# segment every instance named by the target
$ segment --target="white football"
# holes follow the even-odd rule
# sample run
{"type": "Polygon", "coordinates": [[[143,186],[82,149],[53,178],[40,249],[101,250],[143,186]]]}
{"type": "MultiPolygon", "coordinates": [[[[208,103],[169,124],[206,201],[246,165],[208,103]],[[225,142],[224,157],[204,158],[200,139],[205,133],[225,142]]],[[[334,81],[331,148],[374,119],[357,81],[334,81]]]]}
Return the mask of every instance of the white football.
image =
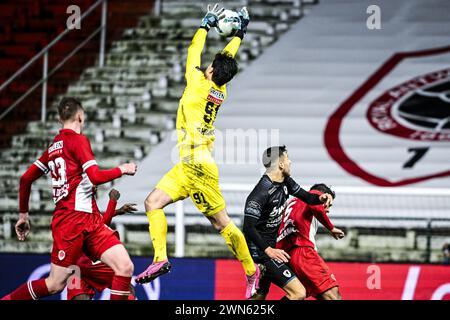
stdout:
{"type": "Polygon", "coordinates": [[[220,36],[227,37],[233,36],[235,33],[239,28],[240,22],[240,18],[237,12],[228,9],[223,12],[224,13],[224,17],[223,18],[219,20],[218,25],[215,29],[220,36]]]}

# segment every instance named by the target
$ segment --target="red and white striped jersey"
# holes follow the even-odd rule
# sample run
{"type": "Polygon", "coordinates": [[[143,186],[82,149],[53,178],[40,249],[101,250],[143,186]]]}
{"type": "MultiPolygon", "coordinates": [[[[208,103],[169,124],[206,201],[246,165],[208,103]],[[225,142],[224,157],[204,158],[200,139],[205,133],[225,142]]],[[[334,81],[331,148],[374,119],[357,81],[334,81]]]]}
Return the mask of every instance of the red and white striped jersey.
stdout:
{"type": "Polygon", "coordinates": [[[69,129],[62,129],[55,137],[52,143],[49,147],[34,164],[45,173],[51,172],[53,195],[53,199],[55,203],[55,213],[61,210],[66,211],[78,211],[90,213],[99,212],[94,196],[94,187],[85,171],[93,165],[97,165],[89,141],[86,136],[69,129]]]}
{"type": "MultiPolygon", "coordinates": [[[[283,213],[281,224],[278,233],[276,248],[282,249],[287,252],[294,247],[299,247],[303,246],[312,247],[317,251],[315,236],[317,232],[319,222],[329,230],[334,228],[326,213],[323,205],[310,206],[295,197],[289,200],[283,213]]],[[[312,190],[310,193],[322,194],[320,191],[312,190]]]]}

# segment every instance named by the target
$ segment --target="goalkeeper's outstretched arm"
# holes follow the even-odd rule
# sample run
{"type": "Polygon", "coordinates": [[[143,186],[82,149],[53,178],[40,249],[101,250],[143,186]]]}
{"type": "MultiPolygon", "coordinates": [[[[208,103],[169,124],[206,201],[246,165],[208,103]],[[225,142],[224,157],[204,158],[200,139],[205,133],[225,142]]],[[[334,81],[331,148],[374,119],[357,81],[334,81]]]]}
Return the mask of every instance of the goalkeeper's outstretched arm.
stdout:
{"type": "Polygon", "coordinates": [[[207,34],[211,27],[216,27],[219,20],[223,15],[224,8],[219,9],[219,5],[217,3],[212,9],[210,5],[208,5],[206,14],[202,20],[200,27],[195,34],[188,49],[188,52],[186,64],[186,69],[185,76],[188,82],[193,73],[197,68],[201,66],[201,56],[205,43],[207,34]]]}
{"type": "Polygon", "coordinates": [[[249,14],[246,7],[244,7],[238,12],[241,22],[239,28],[236,32],[235,36],[232,39],[228,44],[223,50],[223,52],[227,52],[233,56],[231,57],[235,57],[235,56],[245,35],[247,31],[247,27],[249,23],[250,19],[249,14]]]}
{"type": "Polygon", "coordinates": [[[204,28],[200,27],[195,34],[188,49],[187,59],[186,64],[186,70],[185,74],[186,80],[189,80],[192,74],[196,69],[196,68],[201,66],[201,56],[206,40],[207,32],[204,28]]]}
{"type": "Polygon", "coordinates": [[[227,52],[228,53],[234,58],[240,46],[242,40],[240,37],[236,36],[235,35],[232,39],[223,50],[223,52],[227,52]]]}

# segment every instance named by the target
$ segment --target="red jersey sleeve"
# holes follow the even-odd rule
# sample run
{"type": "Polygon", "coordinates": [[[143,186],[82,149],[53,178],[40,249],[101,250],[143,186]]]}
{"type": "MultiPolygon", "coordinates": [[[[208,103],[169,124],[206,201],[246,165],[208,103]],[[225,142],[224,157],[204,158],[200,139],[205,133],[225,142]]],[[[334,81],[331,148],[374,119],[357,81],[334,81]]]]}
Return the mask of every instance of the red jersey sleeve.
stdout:
{"type": "Polygon", "coordinates": [[[318,205],[314,206],[310,206],[311,211],[312,211],[315,218],[325,227],[329,230],[331,231],[334,227],[334,226],[330,220],[329,220],[328,216],[325,211],[325,209],[323,205],[318,205]]]}
{"type": "Polygon", "coordinates": [[[113,169],[109,170],[100,170],[94,156],[89,140],[85,136],[80,135],[80,137],[75,143],[74,147],[75,157],[81,165],[83,170],[88,176],[91,182],[95,185],[99,185],[113,180],[122,176],[121,170],[117,167],[113,169]]]}
{"type": "Polygon", "coordinates": [[[48,161],[48,149],[46,149],[43,153],[40,158],[36,160],[33,164],[37,167],[45,174],[46,174],[49,172],[48,161]]]}
{"type": "Polygon", "coordinates": [[[31,190],[32,183],[36,180],[43,175],[48,173],[48,153],[47,148],[43,153],[40,158],[35,161],[22,176],[20,180],[19,189],[19,213],[25,213],[29,211],[29,201],[31,190]]]}
{"type": "Polygon", "coordinates": [[[74,142],[74,155],[81,165],[84,173],[90,167],[94,165],[97,165],[94,155],[92,151],[91,145],[88,139],[84,135],[80,135],[78,139],[74,142]]]}
{"type": "Polygon", "coordinates": [[[112,220],[115,215],[115,213],[117,202],[114,200],[110,199],[108,204],[107,209],[103,215],[103,219],[104,223],[105,224],[109,226],[110,225],[112,220]]]}
{"type": "MultiPolygon", "coordinates": [[[[310,206],[310,208],[315,218],[325,227],[329,230],[331,231],[334,227],[334,226],[329,219],[328,216],[325,211],[323,204],[320,205],[310,206]]],[[[322,193],[316,190],[313,190],[309,192],[311,193],[321,195],[322,193]]]]}

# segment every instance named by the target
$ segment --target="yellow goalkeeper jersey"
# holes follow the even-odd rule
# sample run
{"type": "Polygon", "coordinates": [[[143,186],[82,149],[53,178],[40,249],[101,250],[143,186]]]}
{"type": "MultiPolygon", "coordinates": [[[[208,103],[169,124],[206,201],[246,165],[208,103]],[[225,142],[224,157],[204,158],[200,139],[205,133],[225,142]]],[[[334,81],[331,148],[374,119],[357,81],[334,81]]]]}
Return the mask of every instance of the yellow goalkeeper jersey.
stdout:
{"type": "MultiPolygon", "coordinates": [[[[215,139],[214,124],[218,112],[227,95],[227,91],[226,84],[222,86],[218,86],[212,81],[205,78],[204,73],[200,68],[201,64],[201,55],[206,41],[207,31],[200,27],[193,38],[190,46],[188,50],[185,75],[187,84],[178,107],[176,125],[180,155],[182,162],[190,162],[197,153],[206,151],[211,152],[213,147],[213,143],[215,139]]],[[[226,51],[234,57],[238,50],[242,40],[238,37],[234,37],[222,51],[226,51]]]]}

